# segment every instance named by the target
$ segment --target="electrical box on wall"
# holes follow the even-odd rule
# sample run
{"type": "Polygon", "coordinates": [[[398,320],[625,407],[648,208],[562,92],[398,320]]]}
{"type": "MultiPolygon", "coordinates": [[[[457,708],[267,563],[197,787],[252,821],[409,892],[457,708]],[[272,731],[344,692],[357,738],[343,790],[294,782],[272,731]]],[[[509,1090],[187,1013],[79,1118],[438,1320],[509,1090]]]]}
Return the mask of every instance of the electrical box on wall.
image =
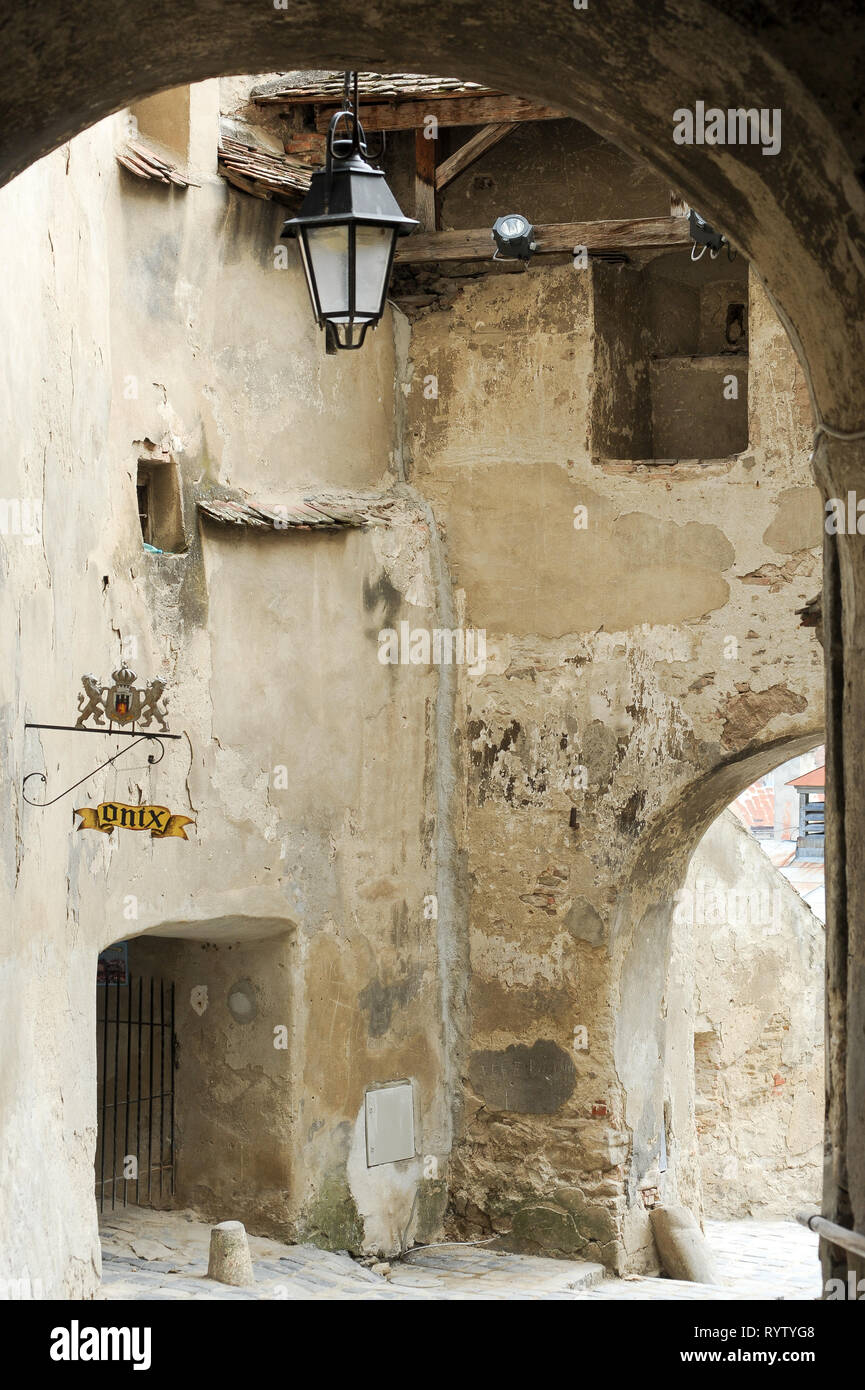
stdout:
{"type": "Polygon", "coordinates": [[[415,1157],[413,1087],[411,1082],[402,1081],[366,1090],[365,1107],[367,1162],[368,1168],[415,1157]]]}

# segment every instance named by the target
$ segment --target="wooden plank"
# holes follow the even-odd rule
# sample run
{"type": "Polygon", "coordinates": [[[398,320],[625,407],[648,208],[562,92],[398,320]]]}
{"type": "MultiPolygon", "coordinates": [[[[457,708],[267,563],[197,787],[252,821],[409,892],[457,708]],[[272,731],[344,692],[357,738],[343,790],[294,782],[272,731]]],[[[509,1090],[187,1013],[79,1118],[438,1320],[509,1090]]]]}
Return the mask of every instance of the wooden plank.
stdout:
{"type": "Polygon", "coordinates": [[[435,177],[436,188],[440,191],[485,153],[519,126],[520,122],[502,122],[485,126],[438,166],[435,177]]]}
{"type": "Polygon", "coordinates": [[[421,232],[435,232],[438,226],[436,201],[436,154],[438,141],[427,137],[425,130],[418,128],[415,132],[415,216],[420,224],[421,232]]]}
{"type": "MultiPolygon", "coordinates": [[[[540,225],[535,228],[537,254],[572,253],[577,246],[585,246],[589,253],[634,251],[652,249],[672,249],[691,245],[687,218],[656,218],[540,225]]],[[[489,228],[410,235],[398,243],[395,262],[410,263],[480,260],[491,259],[495,249],[489,228]]]]}
{"type": "MultiPolygon", "coordinates": [[[[422,128],[427,117],[434,116],[441,127],[553,119],[563,118],[566,114],[557,109],[540,105],[528,100],[506,96],[448,98],[426,97],[421,100],[360,103],[360,118],[365,130],[400,130],[422,128]]],[[[332,104],[315,106],[315,128],[326,133],[331,117],[340,107],[332,104]]]]}

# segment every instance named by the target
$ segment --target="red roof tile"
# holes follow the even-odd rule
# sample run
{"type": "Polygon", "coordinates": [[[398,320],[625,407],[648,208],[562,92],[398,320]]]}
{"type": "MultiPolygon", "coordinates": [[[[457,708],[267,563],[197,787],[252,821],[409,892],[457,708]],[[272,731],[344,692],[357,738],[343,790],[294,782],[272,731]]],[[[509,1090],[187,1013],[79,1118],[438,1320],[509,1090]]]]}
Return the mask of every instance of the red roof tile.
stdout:
{"type": "Polygon", "coordinates": [[[785,784],[787,785],[797,787],[804,789],[823,789],[825,785],[825,764],[799,776],[785,784]]]}

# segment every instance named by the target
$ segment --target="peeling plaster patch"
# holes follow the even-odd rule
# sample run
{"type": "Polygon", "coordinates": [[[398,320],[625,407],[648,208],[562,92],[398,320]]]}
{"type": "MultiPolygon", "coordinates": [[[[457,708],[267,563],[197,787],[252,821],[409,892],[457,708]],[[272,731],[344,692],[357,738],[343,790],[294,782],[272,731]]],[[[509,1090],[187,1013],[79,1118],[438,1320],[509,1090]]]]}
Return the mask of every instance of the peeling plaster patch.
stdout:
{"type": "Polygon", "coordinates": [[[627,833],[635,833],[640,829],[642,813],[646,803],[648,794],[645,788],[641,788],[632,794],[618,813],[617,820],[622,830],[627,833]]]}
{"type": "Polygon", "coordinates": [[[423,519],[416,519],[408,525],[374,528],[370,532],[374,554],[389,582],[403,597],[406,603],[428,609],[435,609],[435,589],[432,577],[428,525],[423,519]]]}
{"type": "Polygon", "coordinates": [[[594,780],[600,785],[607,785],[611,782],[617,765],[620,759],[618,742],[615,731],[605,722],[596,719],[589,724],[582,739],[581,754],[587,766],[592,768],[594,780]]]}
{"type": "Polygon", "coordinates": [[[211,785],[213,793],[223,793],[227,819],[239,827],[255,827],[269,842],[275,838],[279,824],[279,812],[269,801],[268,773],[252,767],[249,757],[244,753],[218,745],[211,752],[211,785]],[[267,810],[264,816],[261,809],[265,806],[267,810]]]}
{"type": "Polygon", "coordinates": [[[573,1017],[575,1005],[574,981],[566,976],[560,984],[546,985],[537,974],[532,984],[506,983],[499,977],[485,978],[478,973],[473,978],[471,988],[472,1017],[475,1033],[488,1039],[492,1036],[498,1037],[531,1036],[540,1029],[554,1033],[563,1016],[573,1017]]]}
{"type": "Polygon", "coordinates": [[[559,984],[564,977],[562,937],[558,937],[541,953],[532,955],[523,939],[510,939],[504,936],[477,932],[472,933],[471,949],[473,969],[482,975],[496,979],[499,984],[508,988],[537,986],[538,981],[559,984]]]}
{"type": "Polygon", "coordinates": [[[528,1114],[552,1114],[561,1108],[573,1093],[576,1082],[576,1071],[572,1057],[552,1040],[537,1040],[531,1048],[521,1044],[512,1044],[503,1051],[476,1051],[471,1056],[469,1064],[469,1079],[472,1087],[492,1109],[528,1114]]]}
{"type": "Polygon", "coordinates": [[[763,542],[778,552],[789,554],[821,546],[823,533],[823,508],[821,494],[817,487],[793,487],[778,493],[774,518],[764,533],[763,542]]]}
{"type": "Polygon", "coordinates": [[[779,592],[783,585],[792,582],[793,578],[804,571],[810,572],[813,567],[814,559],[811,550],[802,550],[788,559],[783,565],[766,563],[755,570],[739,577],[741,583],[768,586],[770,594],[779,592]]]}
{"type": "Polygon", "coordinates": [[[526,488],[526,462],[472,460],[472,468],[460,471],[458,482],[446,479],[446,497],[432,499],[446,522],[457,582],[472,596],[472,624],[516,637],[530,635],[555,639],[569,633],[632,629],[643,623],[672,625],[698,619],[725,606],[730,587],[722,575],[735,561],[735,549],[720,527],[695,520],[678,523],[638,510],[616,515],[613,502],[577,485],[557,466],[542,459],[532,465],[533,487],[526,488]],[[574,505],[588,507],[588,529],[574,529],[574,505]],[[496,526],[479,528],[478,517],[496,517],[496,526]]]}
{"type": "Polygon", "coordinates": [[[724,706],[724,728],[721,741],[727,747],[737,747],[747,744],[778,715],[799,713],[807,708],[807,700],[784,684],[778,684],[758,693],[748,689],[727,699],[724,706]]]}
{"type": "Polygon", "coordinates": [[[471,763],[477,774],[477,796],[479,805],[483,805],[492,792],[494,769],[499,779],[501,792],[506,800],[512,800],[515,780],[513,776],[506,776],[502,766],[496,769],[497,761],[516,744],[521,732],[521,725],[514,719],[505,728],[498,742],[494,739],[488,726],[482,720],[470,720],[467,731],[471,763]]]}
{"type": "Polygon", "coordinates": [[[593,946],[601,946],[605,944],[607,933],[605,923],[593,905],[584,897],[577,897],[565,918],[564,925],[574,939],[584,941],[593,946]]]}

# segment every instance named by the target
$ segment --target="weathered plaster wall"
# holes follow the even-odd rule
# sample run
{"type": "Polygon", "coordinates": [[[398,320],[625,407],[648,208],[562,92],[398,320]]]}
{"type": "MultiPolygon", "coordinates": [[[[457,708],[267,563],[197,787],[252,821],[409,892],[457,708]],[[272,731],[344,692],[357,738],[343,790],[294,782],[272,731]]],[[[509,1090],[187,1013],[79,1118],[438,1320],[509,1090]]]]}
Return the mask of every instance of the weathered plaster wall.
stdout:
{"type": "Polygon", "coordinates": [[[675,916],[673,970],[680,1006],[669,1010],[676,1029],[682,1029],[682,1050],[690,1049],[692,1132],[682,1116],[680,1144],[686,1149],[688,1135],[699,1171],[705,1215],[716,1218],[793,1217],[797,1211],[820,1204],[823,1136],[823,1027],[824,927],[732,814],[726,811],[703,837],[693,857],[675,916]]]}
{"type": "MultiPolygon", "coordinates": [[[[376,487],[394,482],[393,347],[387,323],[356,358],[325,358],[293,250],[286,270],[276,266],[280,212],[230,193],[214,173],[216,102],[206,87],[170,109],[191,114],[174,147],[208,154],[185,193],[137,181],[116,166],[113,152],[126,127],[122,115],[34,167],[4,193],[4,497],[43,503],[41,533],[2,536],[4,625],[12,640],[2,677],[8,768],[3,915],[14,935],[4,938],[3,1274],[40,1277],[46,1294],[91,1293],[100,1268],[92,1192],[95,1131],[95,963],[101,946],[148,932],[218,944],[288,938],[294,966],[269,980],[262,1016],[292,1020],[292,1050],[267,1060],[286,1083],[273,1122],[286,1121],[279,1162],[263,1175],[264,1200],[252,1228],[309,1231],[345,1247],[345,1212],[355,1212],[352,1244],[390,1250],[417,1231],[435,1235],[441,1184],[422,1178],[422,1160],[366,1178],[354,1158],[365,1085],[406,1077],[417,1081],[419,1146],[447,1153],[451,1103],[443,1075],[438,939],[451,928],[423,918],[424,895],[443,891],[438,850],[448,822],[447,780],[436,766],[436,722],[443,709],[434,672],[380,665],[377,630],[403,615],[404,592],[412,595],[412,613],[431,619],[442,592],[425,510],[409,501],[387,533],[249,538],[200,531],[193,491],[218,482],[277,501],[287,488],[322,484],[376,487]],[[100,739],[23,732],[23,721],[72,722],[82,671],[107,679],[123,652],[138,675],[168,680],[171,727],[185,734],[152,769],[138,750],[45,811],[22,804],[23,773],[45,766],[51,797],[108,755],[100,739]],[[176,556],[142,551],[134,477],[148,440],[167,449],[180,470],[187,549],[176,556]],[[155,801],[196,817],[188,842],[75,832],[71,807],[109,799],[155,801]],[[293,1110],[288,1075],[303,1091],[293,1110]]],[[[228,1033],[215,1028],[214,1085],[233,1068],[228,1033]]],[[[244,946],[259,978],[276,948],[244,946]]]]}
{"type": "Polygon", "coordinates": [[[104,621],[96,574],[87,583],[88,559],[94,539],[89,518],[105,507],[109,420],[110,307],[106,273],[109,232],[102,216],[100,174],[110,157],[110,137],[104,128],[34,167],[3,192],[0,225],[5,271],[0,292],[4,338],[0,399],[6,437],[0,460],[2,498],[41,508],[41,523],[30,532],[5,530],[0,543],[0,612],[6,648],[0,668],[0,707],[4,744],[2,867],[2,981],[0,1099],[0,1185],[2,1278],[39,1280],[43,1294],[88,1295],[98,1275],[99,1255],[91,1190],[95,1119],[94,961],[102,923],[79,917],[82,888],[86,891],[90,858],[84,842],[72,836],[69,800],[45,812],[31,810],[20,800],[23,774],[47,765],[50,787],[60,790],[93,766],[93,749],[47,736],[43,762],[38,739],[22,730],[25,718],[63,723],[74,709],[73,672],[79,671],[78,650],[104,621]],[[41,506],[49,477],[52,503],[41,506]],[[66,238],[57,231],[63,226],[76,229],[66,238]]]}
{"type": "MultiPolygon", "coordinates": [[[[801,384],[785,337],[760,292],[752,291],[752,452],[725,464],[651,471],[594,465],[588,443],[592,395],[611,386],[593,353],[593,277],[568,265],[476,280],[412,326],[384,324],[363,354],[325,358],[295,259],[277,270],[278,211],[227,192],[213,171],[216,103],[209,88],[193,90],[175,148],[188,150],[197,186],[181,193],[134,181],[112,158],[124,118],[107,121],[6,189],[8,355],[4,495],[45,500],[39,538],[4,536],[6,625],[16,644],[2,674],[9,763],[5,888],[17,891],[7,982],[4,1210],[13,1214],[3,1258],[13,1278],[35,1269],[49,1293],[92,1292],[99,1267],[92,1196],[95,953],[109,942],[148,933],[181,939],[176,967],[185,979],[193,943],[214,943],[207,965],[219,993],[222,953],[240,941],[270,1025],[291,1017],[290,1055],[261,1065],[261,1086],[278,1090],[288,1149],[265,1174],[262,1227],[388,1252],[436,1233],[447,1177],[452,1176],[455,1230],[497,1229],[529,1248],[599,1251],[610,1263],[652,1263],[641,1190],[656,1183],[670,905],[700,820],[718,808],[706,774],[769,743],[809,739],[819,721],[819,662],[792,611],[812,590],[819,516],[807,478],[801,384]],[[90,740],[23,739],[23,719],[68,720],[82,670],[108,677],[122,647],[137,672],[169,680],[172,726],[187,733],[156,769],[134,759],[89,781],[71,801],[154,800],[197,817],[189,843],[73,833],[68,799],[42,812],[20,803],[20,777],[46,758],[50,795],[94,765],[90,740]],[[196,523],[195,487],[235,485],[273,502],[291,485],[395,486],[405,506],[393,530],[350,535],[239,537],[196,523]],[[176,556],[143,553],[136,512],[135,463],[147,441],[166,447],[181,472],[187,551],[176,556]],[[418,1157],[388,1170],[367,1170],[361,1155],[364,1086],[408,1076],[417,1084],[418,1157]],[[402,622],[487,629],[486,674],[378,662],[378,631],[402,622]],[[472,886],[472,1035],[466,1029],[465,882],[472,886]],[[447,1171],[454,1118],[467,1126],[455,1174],[447,1171]],[[428,372],[439,378],[436,400],[418,389],[428,372]],[[405,399],[393,410],[394,372],[405,399]],[[284,972],[265,971],[284,949],[284,972]],[[467,1082],[464,1118],[455,1086],[467,1082]]],[[[203,1068],[211,1026],[230,1096],[249,1054],[214,1013],[188,1054],[203,1068]]]]}
{"type": "Polygon", "coordinates": [[[588,438],[593,396],[614,389],[615,378],[594,350],[594,276],[566,265],[507,275],[455,279],[437,305],[413,315],[408,402],[409,479],[432,500],[470,625],[486,628],[490,658],[484,677],[466,681],[472,1029],[467,1061],[465,1130],[454,1164],[452,1227],[460,1235],[497,1232],[524,1248],[597,1255],[621,1267],[652,1267],[654,1257],[644,1203],[677,1195],[676,1166],[658,1172],[665,1112],[665,1034],[672,903],[700,834],[742,784],[761,748],[813,743],[822,709],[820,652],[797,627],[795,611],[819,582],[820,508],[808,471],[808,416],[804,385],[788,342],[757,283],[750,284],[750,448],[737,458],[654,467],[594,463],[588,438]],[[419,388],[433,374],[439,397],[431,400],[419,388]]]}

